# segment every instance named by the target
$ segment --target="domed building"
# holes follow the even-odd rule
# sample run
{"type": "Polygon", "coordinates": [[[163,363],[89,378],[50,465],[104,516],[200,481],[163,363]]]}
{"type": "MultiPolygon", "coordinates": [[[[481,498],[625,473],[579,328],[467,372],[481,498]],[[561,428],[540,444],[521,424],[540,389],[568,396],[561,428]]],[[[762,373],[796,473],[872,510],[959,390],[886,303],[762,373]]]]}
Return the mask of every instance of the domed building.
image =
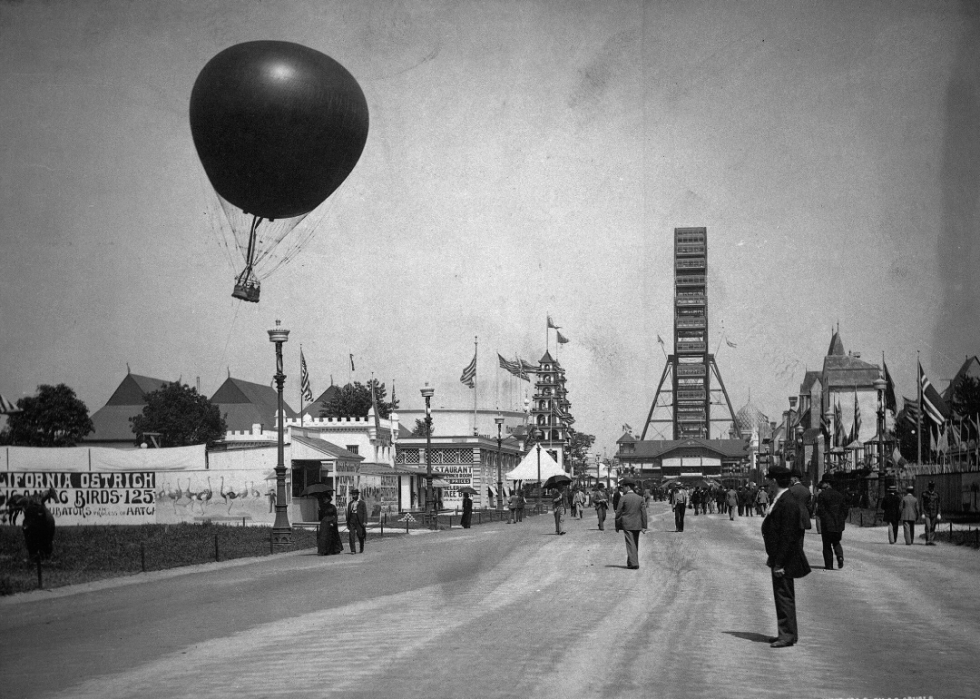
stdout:
{"type": "Polygon", "coordinates": [[[735,415],[735,427],[737,434],[733,435],[749,441],[755,433],[759,443],[772,438],[772,426],[768,417],[753,404],[750,397],[746,404],[735,415]]]}

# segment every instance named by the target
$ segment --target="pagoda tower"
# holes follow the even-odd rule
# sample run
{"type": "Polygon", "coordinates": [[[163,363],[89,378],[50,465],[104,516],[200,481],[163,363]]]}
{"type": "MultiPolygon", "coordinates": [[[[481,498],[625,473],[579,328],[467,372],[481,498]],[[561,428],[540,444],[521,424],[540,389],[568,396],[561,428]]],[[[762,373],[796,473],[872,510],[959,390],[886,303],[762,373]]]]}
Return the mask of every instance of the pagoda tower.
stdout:
{"type": "Polygon", "coordinates": [[[565,469],[564,452],[569,443],[571,429],[574,419],[569,412],[571,404],[567,396],[565,370],[547,350],[540,360],[535,375],[535,392],[530,405],[530,428],[540,430],[542,448],[547,450],[561,467],[565,469]]]}
{"type": "Polygon", "coordinates": [[[709,353],[707,274],[707,232],[705,227],[674,229],[675,294],[674,299],[674,352],[669,355],[640,439],[646,440],[651,425],[657,433],[653,438],[678,440],[691,438],[718,439],[726,430],[717,424],[712,431],[712,423],[724,423],[728,425],[735,421],[735,414],[713,355],[709,353]],[[713,412],[712,407],[723,408],[713,412]]]}

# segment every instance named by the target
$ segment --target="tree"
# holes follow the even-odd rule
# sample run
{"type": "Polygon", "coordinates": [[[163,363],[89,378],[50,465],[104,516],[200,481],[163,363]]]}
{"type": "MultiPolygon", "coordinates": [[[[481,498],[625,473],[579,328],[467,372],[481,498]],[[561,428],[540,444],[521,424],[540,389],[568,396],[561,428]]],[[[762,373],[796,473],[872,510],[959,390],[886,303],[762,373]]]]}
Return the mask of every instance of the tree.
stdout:
{"type": "Polygon", "coordinates": [[[346,417],[363,418],[367,416],[372,405],[371,387],[374,387],[375,399],[377,406],[377,413],[379,418],[388,418],[393,411],[398,409],[398,401],[385,402],[386,392],[385,383],[379,383],[377,379],[370,379],[366,385],[359,382],[349,383],[342,387],[337,395],[325,406],[320,411],[320,416],[329,418],[346,417]]]}
{"type": "Polygon", "coordinates": [[[578,476],[584,475],[588,471],[589,465],[587,461],[587,455],[591,448],[595,440],[595,436],[575,431],[570,429],[569,434],[570,438],[569,445],[566,451],[567,459],[572,466],[574,474],[578,476]]]}
{"type": "Polygon", "coordinates": [[[146,394],[146,404],[141,414],[130,418],[136,444],[143,444],[146,433],[159,433],[158,443],[160,447],[172,447],[205,444],[210,446],[225,436],[227,429],[225,421],[218,408],[205,396],[198,394],[196,389],[180,382],[165,383],[160,389],[146,394]]]}
{"type": "Polygon", "coordinates": [[[411,433],[413,437],[425,437],[430,435],[430,429],[426,422],[422,419],[416,419],[414,428],[411,433]]]}
{"type": "MultiPolygon", "coordinates": [[[[976,419],[980,419],[980,380],[974,377],[967,376],[956,386],[951,397],[951,406],[955,414],[971,422],[976,419]]],[[[973,440],[977,438],[975,427],[970,427],[969,432],[973,440]]]]}
{"type": "Polygon", "coordinates": [[[72,389],[63,383],[56,386],[40,385],[35,396],[18,399],[17,404],[21,411],[8,415],[7,425],[0,435],[0,443],[21,446],[62,447],[74,446],[94,429],[87,407],[76,395],[72,389]]]}

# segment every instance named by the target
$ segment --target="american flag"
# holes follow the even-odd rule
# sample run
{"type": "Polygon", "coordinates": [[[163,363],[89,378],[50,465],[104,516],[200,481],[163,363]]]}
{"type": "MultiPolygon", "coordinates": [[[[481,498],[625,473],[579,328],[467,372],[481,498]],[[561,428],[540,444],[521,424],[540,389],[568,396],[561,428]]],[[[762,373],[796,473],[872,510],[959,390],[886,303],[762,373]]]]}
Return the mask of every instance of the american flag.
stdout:
{"type": "Polygon", "coordinates": [[[476,366],[477,360],[477,356],[475,352],[473,359],[464,369],[460,378],[460,382],[471,388],[475,387],[476,366]]]}
{"type": "Polygon", "coordinates": [[[313,398],[306,361],[301,348],[301,394],[303,399],[308,402],[312,402],[313,398]]]}

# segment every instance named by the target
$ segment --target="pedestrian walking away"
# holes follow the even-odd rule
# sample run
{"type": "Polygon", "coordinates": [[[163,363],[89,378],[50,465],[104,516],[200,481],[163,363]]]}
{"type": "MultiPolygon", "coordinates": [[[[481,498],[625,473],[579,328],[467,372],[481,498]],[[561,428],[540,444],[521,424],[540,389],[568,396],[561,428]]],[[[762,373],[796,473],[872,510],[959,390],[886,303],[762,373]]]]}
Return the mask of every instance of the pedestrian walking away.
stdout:
{"type": "Polygon", "coordinates": [[[762,525],[762,531],[767,557],[767,565],[771,570],[772,583],[777,621],[778,635],[771,639],[770,646],[774,648],[790,647],[798,642],[798,628],[795,601],[795,579],[805,577],[811,570],[803,549],[804,534],[802,504],[788,492],[791,482],[789,469],[779,466],[769,468],[768,477],[774,480],[777,490],[772,503],[762,525]]]}
{"type": "Polygon", "coordinates": [[[881,504],[883,519],[887,524],[889,544],[894,544],[897,540],[901,518],[902,498],[898,495],[896,486],[889,486],[885,495],[882,499],[881,504]]]}
{"type": "Polygon", "coordinates": [[[462,512],[461,523],[462,528],[471,528],[471,523],[473,506],[473,502],[468,493],[463,493],[462,512]]]}
{"type": "Polygon", "coordinates": [[[734,488],[730,488],[727,492],[726,497],[726,503],[729,515],[731,521],[734,521],[735,517],[735,512],[738,505],[739,494],[734,488]]]}
{"type": "Polygon", "coordinates": [[[915,524],[921,514],[918,501],[914,494],[914,487],[909,486],[905,495],[902,499],[900,516],[902,523],[904,536],[906,545],[912,545],[915,538],[915,524]]]}
{"type": "Polygon", "coordinates": [[[643,497],[634,492],[632,485],[626,484],[625,489],[615,513],[617,529],[623,531],[626,545],[627,557],[626,568],[631,569],[639,569],[638,549],[640,534],[647,530],[647,511],[643,497]]]}
{"type": "Polygon", "coordinates": [[[924,524],[926,541],[926,545],[935,546],[935,532],[936,526],[941,517],[941,506],[939,494],[935,490],[935,481],[928,481],[927,489],[921,496],[920,510],[924,520],[924,524]]]}
{"type": "Polygon", "coordinates": [[[688,499],[688,492],[681,484],[673,494],[673,507],[675,523],[675,530],[678,532],[684,532],[684,517],[688,499]]]}
{"type": "Polygon", "coordinates": [[[820,490],[815,499],[814,512],[818,522],[823,546],[823,557],[826,570],[832,570],[835,554],[837,559],[838,567],[843,569],[844,563],[843,550],[841,541],[849,509],[844,495],[832,487],[826,479],[821,481],[820,490]]]}
{"type": "Polygon", "coordinates": [[[346,509],[346,521],[348,532],[349,545],[351,554],[363,553],[366,534],[367,511],[365,502],[359,498],[360,492],[357,488],[350,491],[351,500],[346,509]],[[355,548],[355,543],[359,544],[359,550],[355,548]]]}
{"type": "Polygon", "coordinates": [[[508,500],[509,514],[508,524],[516,523],[517,519],[517,514],[519,499],[518,490],[513,489],[508,500]]]}
{"type": "Polygon", "coordinates": [[[517,506],[517,522],[523,522],[525,513],[526,499],[523,493],[523,489],[519,489],[517,495],[518,495],[517,506]]]}
{"type": "Polygon", "coordinates": [[[604,522],[606,518],[609,503],[604,484],[599,483],[593,497],[593,504],[597,513],[598,527],[599,531],[604,531],[604,522]]]}

